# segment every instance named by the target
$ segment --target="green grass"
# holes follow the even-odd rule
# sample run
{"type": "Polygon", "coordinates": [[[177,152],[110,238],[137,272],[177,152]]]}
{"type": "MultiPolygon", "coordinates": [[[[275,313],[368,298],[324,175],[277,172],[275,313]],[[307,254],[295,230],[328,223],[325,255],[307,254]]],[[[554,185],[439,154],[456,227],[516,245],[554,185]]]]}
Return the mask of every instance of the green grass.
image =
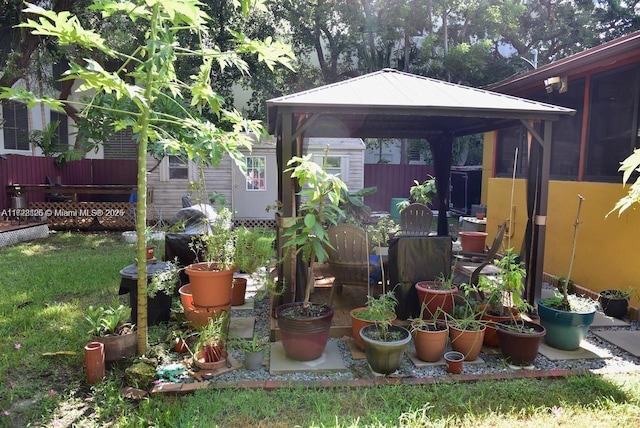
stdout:
{"type": "MultiPolygon", "coordinates": [[[[120,278],[119,269],[133,262],[134,246],[121,242],[118,235],[58,233],[48,239],[0,249],[0,426],[17,427],[30,426],[193,427],[212,426],[235,427],[367,427],[492,426],[496,427],[535,426],[613,427],[638,425],[640,421],[640,374],[608,376],[580,376],[561,379],[488,381],[472,383],[361,388],[309,389],[290,388],[269,391],[240,389],[210,389],[184,396],[156,396],[135,403],[121,397],[120,390],[124,384],[122,369],[111,368],[105,381],[91,387],[85,385],[82,350],[89,338],[83,312],[88,305],[104,305],[116,302],[120,278]],[[71,350],[75,355],[42,355],[71,350]]],[[[161,328],[152,328],[149,333],[149,343],[161,341],[168,333],[161,328]]]]}

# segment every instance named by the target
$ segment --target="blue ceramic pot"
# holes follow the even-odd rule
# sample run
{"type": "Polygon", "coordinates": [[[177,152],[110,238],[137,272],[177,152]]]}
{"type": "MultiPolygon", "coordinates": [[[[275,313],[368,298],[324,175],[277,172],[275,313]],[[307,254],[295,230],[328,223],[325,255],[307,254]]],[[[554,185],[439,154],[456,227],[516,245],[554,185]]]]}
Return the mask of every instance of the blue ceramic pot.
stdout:
{"type": "Polygon", "coordinates": [[[540,324],[546,329],[545,342],[552,347],[563,350],[575,350],[579,348],[580,344],[587,334],[588,330],[594,319],[595,311],[594,307],[592,311],[586,312],[572,312],[555,309],[544,305],[538,299],[538,312],[540,319],[540,324]]]}

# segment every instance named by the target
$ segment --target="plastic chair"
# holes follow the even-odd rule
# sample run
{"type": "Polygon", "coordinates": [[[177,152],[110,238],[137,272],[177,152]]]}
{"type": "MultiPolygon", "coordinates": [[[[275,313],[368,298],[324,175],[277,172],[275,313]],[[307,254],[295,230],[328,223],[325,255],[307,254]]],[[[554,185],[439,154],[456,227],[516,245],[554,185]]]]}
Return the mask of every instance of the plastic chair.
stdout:
{"type": "MultiPolygon", "coordinates": [[[[332,248],[327,247],[329,268],[334,276],[334,280],[330,294],[329,305],[332,305],[335,291],[341,292],[343,285],[366,285],[368,288],[370,284],[369,277],[369,244],[366,231],[356,226],[349,224],[338,224],[330,227],[327,231],[332,248]]],[[[367,288],[367,295],[371,294],[367,288]]]]}
{"type": "Polygon", "coordinates": [[[400,223],[401,231],[403,236],[429,236],[431,229],[431,225],[433,217],[433,213],[429,207],[420,203],[412,203],[401,211],[400,216],[400,223]]]}

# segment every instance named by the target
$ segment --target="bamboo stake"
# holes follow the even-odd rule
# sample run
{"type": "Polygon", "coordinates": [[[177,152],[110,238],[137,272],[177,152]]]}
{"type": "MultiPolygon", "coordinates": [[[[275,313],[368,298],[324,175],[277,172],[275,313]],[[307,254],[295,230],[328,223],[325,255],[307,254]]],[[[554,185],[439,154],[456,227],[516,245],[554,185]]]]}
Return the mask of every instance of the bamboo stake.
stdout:
{"type": "Polygon", "coordinates": [[[576,250],[577,239],[580,214],[582,204],[585,198],[579,194],[577,194],[579,200],[577,212],[576,219],[574,223],[574,233],[573,238],[572,249],[567,277],[563,287],[563,304],[569,306],[568,299],[568,286],[570,279],[571,274],[576,250]]]}
{"type": "Polygon", "coordinates": [[[508,243],[507,248],[511,248],[511,237],[513,233],[513,207],[514,191],[516,174],[518,153],[518,147],[515,148],[513,169],[512,178],[512,182],[510,199],[509,214],[509,232],[507,236],[508,243]]]}

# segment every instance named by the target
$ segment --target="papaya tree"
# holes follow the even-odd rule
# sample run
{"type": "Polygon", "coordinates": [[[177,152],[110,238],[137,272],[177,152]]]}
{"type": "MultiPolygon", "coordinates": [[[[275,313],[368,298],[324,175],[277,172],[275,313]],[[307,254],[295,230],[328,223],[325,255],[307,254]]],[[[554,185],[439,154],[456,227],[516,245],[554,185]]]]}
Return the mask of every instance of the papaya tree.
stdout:
{"type": "MultiPolygon", "coordinates": [[[[106,19],[115,16],[145,26],[144,40],[130,52],[123,52],[111,47],[108,36],[83,27],[78,17],[67,11],[56,12],[28,3],[24,11],[30,18],[19,25],[37,36],[52,39],[61,47],[78,48],[90,53],[106,56],[121,64],[116,71],[108,71],[89,55],[81,61],[73,61],[62,79],[83,82],[76,91],[94,94],[86,101],[64,100],[36,95],[23,88],[1,88],[0,99],[14,99],[26,102],[29,109],[40,102],[57,111],[64,111],[66,103],[74,104],[85,114],[93,109],[103,110],[116,130],[130,128],[138,145],[138,166],[136,228],[137,233],[138,353],[147,352],[147,278],[145,248],[147,173],[147,152],[174,154],[206,166],[216,167],[224,155],[229,155],[240,167],[244,161],[239,149],[251,147],[251,134],[261,134],[265,131],[259,122],[246,120],[237,110],[225,108],[223,97],[210,85],[213,77],[229,68],[236,68],[245,73],[250,72],[241,55],[255,55],[270,68],[280,64],[292,68],[293,55],[289,46],[270,37],[263,40],[252,40],[242,33],[229,29],[230,48],[224,50],[208,37],[206,24],[211,19],[203,10],[203,4],[196,0],[94,0],[89,7],[106,19]],[[182,58],[191,58],[195,71],[186,81],[176,75],[176,64],[182,58]],[[93,101],[106,94],[124,102],[108,106],[93,101]],[[184,33],[197,36],[184,39],[196,40],[196,44],[182,45],[179,36],[184,33]],[[159,108],[168,105],[173,108],[159,108]]],[[[233,4],[240,8],[244,17],[266,10],[263,0],[234,0],[233,4]]]]}

